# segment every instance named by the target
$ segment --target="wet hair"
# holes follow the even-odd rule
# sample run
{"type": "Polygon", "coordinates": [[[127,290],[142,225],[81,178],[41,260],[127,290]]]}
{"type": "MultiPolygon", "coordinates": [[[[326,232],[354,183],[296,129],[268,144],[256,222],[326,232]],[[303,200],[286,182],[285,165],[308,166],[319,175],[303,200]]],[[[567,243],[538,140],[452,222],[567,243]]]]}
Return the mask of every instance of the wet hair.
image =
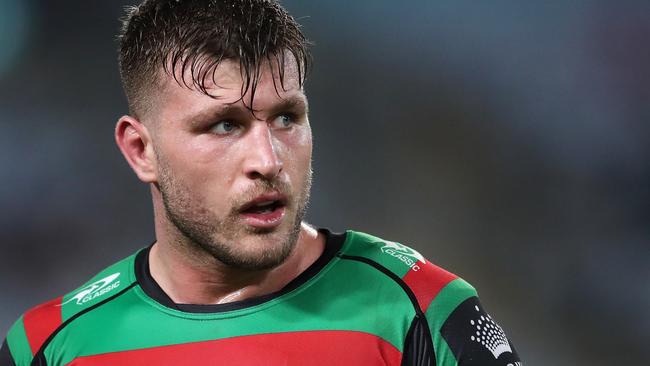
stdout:
{"type": "MultiPolygon", "coordinates": [[[[297,67],[299,85],[302,87],[311,65],[309,43],[300,30],[300,25],[275,0],[145,0],[140,5],[127,7],[125,16],[122,20],[122,28],[118,37],[120,74],[131,114],[137,116],[148,108],[151,94],[160,82],[161,71],[172,77],[178,84],[216,98],[206,86],[215,79],[215,72],[220,63],[225,60],[239,61],[243,82],[240,99],[247,107],[251,108],[256,88],[260,79],[262,66],[268,62],[272,68],[276,67],[281,88],[285,89],[284,69],[288,58],[293,58],[297,67]],[[243,100],[245,94],[250,91],[249,102],[243,100]]],[[[277,92],[278,86],[272,78],[277,92]]]]}

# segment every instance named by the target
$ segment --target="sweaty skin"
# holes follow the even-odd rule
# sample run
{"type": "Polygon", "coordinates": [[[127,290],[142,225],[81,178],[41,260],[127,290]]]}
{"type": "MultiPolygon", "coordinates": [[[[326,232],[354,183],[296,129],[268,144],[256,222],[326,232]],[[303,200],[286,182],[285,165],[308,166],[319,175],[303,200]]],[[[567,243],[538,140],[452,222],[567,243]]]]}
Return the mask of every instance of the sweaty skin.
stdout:
{"type": "Polygon", "coordinates": [[[214,81],[209,90],[212,97],[177,83],[171,76],[161,73],[161,86],[155,94],[155,106],[139,120],[131,116],[123,116],[117,123],[116,140],[127,160],[141,180],[151,184],[157,241],[150,252],[150,270],[153,277],[174,302],[186,304],[215,304],[242,300],[278,291],[312,264],[324,250],[324,237],[302,221],[311,185],[312,136],[308,118],[307,101],[299,82],[296,64],[288,62],[285,66],[284,90],[279,84],[277,67],[264,65],[251,107],[249,90],[242,99],[242,79],[238,62],[226,60],[216,69],[214,81]],[[283,204],[272,214],[252,214],[245,209],[253,202],[266,201],[270,197],[283,204]]]}

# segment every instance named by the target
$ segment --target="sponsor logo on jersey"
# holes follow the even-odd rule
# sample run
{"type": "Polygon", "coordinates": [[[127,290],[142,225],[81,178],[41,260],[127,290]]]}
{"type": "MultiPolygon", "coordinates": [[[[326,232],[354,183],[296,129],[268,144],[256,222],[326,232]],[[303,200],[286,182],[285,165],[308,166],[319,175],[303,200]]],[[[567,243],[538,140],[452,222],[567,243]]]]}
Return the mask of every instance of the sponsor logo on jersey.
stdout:
{"type": "Polygon", "coordinates": [[[414,271],[420,270],[420,264],[426,264],[424,257],[416,251],[401,244],[394,242],[387,241],[381,249],[383,253],[393,256],[401,261],[414,271]]]}
{"type": "MultiPolygon", "coordinates": [[[[478,304],[473,308],[477,311],[476,318],[470,320],[470,325],[476,329],[474,334],[470,337],[471,341],[479,343],[489,351],[490,351],[494,358],[498,359],[500,355],[506,352],[513,353],[505,333],[501,327],[493,321],[490,315],[480,311],[478,304]]],[[[518,366],[522,364],[515,363],[518,366]]]]}
{"type": "Polygon", "coordinates": [[[121,274],[118,272],[90,284],[82,289],[69,299],[60,305],[61,306],[69,303],[75,301],[77,305],[82,305],[88,302],[104,295],[119,287],[120,285],[120,280],[115,281],[121,274]]]}

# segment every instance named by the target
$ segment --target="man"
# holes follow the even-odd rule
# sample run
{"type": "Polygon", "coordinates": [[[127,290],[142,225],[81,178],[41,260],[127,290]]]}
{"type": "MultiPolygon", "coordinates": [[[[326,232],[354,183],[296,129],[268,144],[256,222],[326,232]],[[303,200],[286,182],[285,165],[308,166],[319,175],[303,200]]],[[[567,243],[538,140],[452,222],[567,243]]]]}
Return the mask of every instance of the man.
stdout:
{"type": "Polygon", "coordinates": [[[120,38],[120,70],[131,113],[117,121],[115,140],[136,175],[152,189],[156,243],[104,270],[75,291],[29,310],[12,326],[0,352],[0,365],[336,365],[519,365],[519,359],[501,328],[483,310],[472,287],[455,275],[440,269],[406,246],[354,231],[338,234],[303,223],[311,182],[312,137],[303,85],[310,58],[305,39],[295,21],[276,2],[265,0],[148,0],[128,11],[120,38]]]}

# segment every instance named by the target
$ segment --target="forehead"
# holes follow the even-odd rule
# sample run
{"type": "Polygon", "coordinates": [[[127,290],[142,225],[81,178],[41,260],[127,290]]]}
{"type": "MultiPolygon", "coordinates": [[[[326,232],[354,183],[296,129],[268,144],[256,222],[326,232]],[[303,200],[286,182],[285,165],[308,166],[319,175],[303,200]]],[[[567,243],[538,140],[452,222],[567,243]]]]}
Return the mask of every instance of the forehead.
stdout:
{"type": "Polygon", "coordinates": [[[294,57],[285,57],[285,61],[282,65],[272,58],[264,61],[257,70],[250,70],[247,76],[238,60],[228,59],[222,61],[217,66],[200,73],[196,68],[189,67],[183,68],[170,68],[174,73],[168,73],[161,69],[159,77],[159,87],[153,93],[155,106],[154,111],[148,119],[160,120],[170,118],[179,119],[179,113],[190,115],[200,113],[208,109],[212,109],[226,105],[238,104],[249,109],[262,110],[269,108],[286,98],[301,99],[306,103],[301,81],[302,77],[294,57]]]}
{"type": "Polygon", "coordinates": [[[301,75],[297,62],[290,54],[285,54],[282,60],[275,57],[268,57],[261,61],[259,65],[244,65],[237,59],[225,59],[215,63],[208,58],[200,58],[193,60],[185,60],[180,65],[173,65],[167,68],[168,72],[163,72],[162,78],[165,86],[170,87],[179,86],[187,89],[199,91],[213,98],[221,98],[233,90],[241,92],[239,97],[246,97],[248,93],[252,93],[259,84],[271,84],[277,87],[278,91],[288,91],[292,89],[301,89],[303,75],[301,75]]]}

